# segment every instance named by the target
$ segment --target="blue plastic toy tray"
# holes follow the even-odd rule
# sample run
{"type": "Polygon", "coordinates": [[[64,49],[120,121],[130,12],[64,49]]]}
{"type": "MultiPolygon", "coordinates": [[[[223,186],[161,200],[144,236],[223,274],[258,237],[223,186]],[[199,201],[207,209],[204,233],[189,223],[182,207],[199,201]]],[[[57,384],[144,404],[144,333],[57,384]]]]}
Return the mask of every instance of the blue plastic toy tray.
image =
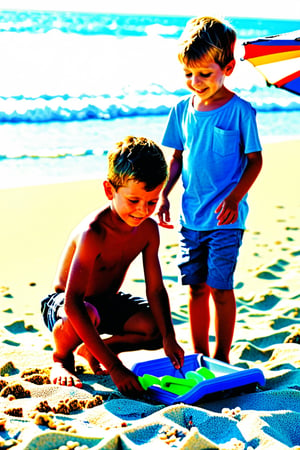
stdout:
{"type": "Polygon", "coordinates": [[[201,354],[191,354],[185,356],[184,365],[180,371],[174,368],[168,357],[137,363],[132,367],[132,371],[138,376],[142,376],[148,374],[158,377],[169,375],[179,378],[184,378],[187,371],[194,371],[202,367],[209,369],[216,376],[213,379],[201,381],[188,392],[183,395],[177,395],[167,391],[155,385],[150,387],[145,391],[145,395],[156,401],[166,405],[170,405],[181,402],[188,404],[193,404],[204,398],[214,398],[223,397],[225,393],[229,396],[237,392],[247,391],[250,388],[255,389],[257,385],[265,385],[265,378],[263,373],[259,368],[244,369],[225,363],[209,357],[206,357],[201,354]]]}

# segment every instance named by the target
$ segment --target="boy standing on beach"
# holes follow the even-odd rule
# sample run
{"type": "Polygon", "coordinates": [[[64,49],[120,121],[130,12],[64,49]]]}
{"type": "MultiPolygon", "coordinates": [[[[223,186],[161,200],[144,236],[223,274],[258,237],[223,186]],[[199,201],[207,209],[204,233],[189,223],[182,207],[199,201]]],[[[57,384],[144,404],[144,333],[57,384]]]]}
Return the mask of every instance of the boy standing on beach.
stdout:
{"type": "Polygon", "coordinates": [[[81,381],[74,374],[74,350],[87,359],[94,373],[102,374],[101,364],[105,367],[119,390],[125,394],[131,394],[142,389],[136,376],[124,366],[117,356],[120,352],[144,349],[157,349],[163,346],[166,354],[178,370],[183,364],[184,352],[176,341],[171,318],[168,296],[164,286],[158,257],[159,237],[157,223],[150,217],[154,210],[167,177],[167,166],[161,149],[152,141],[145,138],[127,137],[124,141],[116,143],[116,149],[107,156],[109,161],[108,178],[104,182],[105,193],[111,204],[89,216],[72,233],[59,266],[55,286],[56,293],[49,296],[42,301],[42,313],[46,326],[53,332],[55,347],[53,356],[54,364],[51,375],[54,384],[82,387],[81,381]],[[147,300],[129,295],[119,291],[129,266],[139,254],[142,254],[145,277],[147,300]],[[102,339],[100,335],[104,333],[112,336],[102,339]]]}
{"type": "Polygon", "coordinates": [[[216,343],[215,358],[229,363],[229,354],[234,332],[236,309],[233,287],[233,277],[248,211],[247,193],[260,172],[262,166],[261,145],[259,140],[254,110],[249,103],[243,100],[224,86],[225,78],[231,75],[235,67],[234,52],[236,33],[232,28],[216,19],[209,17],[201,17],[190,20],[180,40],[178,57],[185,75],[187,86],[192,93],[181,100],[171,111],[162,144],[175,149],[170,165],[170,176],[167,184],[162,193],[162,201],[159,212],[160,225],[168,227],[170,219],[168,195],[181,174],[183,187],[181,218],[181,255],[179,263],[183,285],[189,285],[189,309],[192,339],[195,352],[209,356],[209,324],[210,320],[209,299],[211,294],[216,308],[215,323],[216,343]]]}

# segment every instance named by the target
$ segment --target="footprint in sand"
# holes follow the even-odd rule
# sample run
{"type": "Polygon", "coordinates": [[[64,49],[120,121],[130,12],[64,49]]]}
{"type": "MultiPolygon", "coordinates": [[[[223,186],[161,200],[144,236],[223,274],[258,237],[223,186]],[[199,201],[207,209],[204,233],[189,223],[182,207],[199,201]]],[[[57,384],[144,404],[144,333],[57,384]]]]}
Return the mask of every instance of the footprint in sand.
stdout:
{"type": "Polygon", "coordinates": [[[266,293],[268,294],[261,295],[257,300],[255,297],[251,306],[259,310],[264,311],[272,309],[281,299],[282,298],[277,296],[272,293],[266,293]]]}
{"type": "MultiPolygon", "coordinates": [[[[239,359],[242,360],[251,361],[255,362],[256,361],[261,361],[263,362],[268,361],[272,354],[273,350],[262,350],[258,347],[252,343],[246,342],[244,344],[244,348],[242,349],[241,354],[239,359]]],[[[242,345],[242,343],[239,344],[242,345]]]]}
{"type": "Polygon", "coordinates": [[[51,346],[53,345],[48,344],[42,348],[44,349],[42,350],[49,351],[54,351],[53,347],[51,346]]]}
{"type": "MultiPolygon", "coordinates": [[[[287,337],[290,333],[290,332],[286,330],[287,331],[282,331],[273,333],[269,335],[264,336],[252,339],[251,342],[254,346],[262,347],[264,348],[268,347],[273,346],[276,344],[280,344],[284,342],[287,337]]],[[[270,349],[269,351],[274,351],[270,349]]]]}
{"type": "Polygon", "coordinates": [[[300,321],[299,319],[297,320],[289,318],[283,317],[278,317],[272,321],[271,328],[275,330],[281,329],[287,327],[291,325],[295,325],[297,321],[298,323],[299,321],[299,328],[300,326],[300,321]]]}
{"type": "Polygon", "coordinates": [[[256,277],[260,279],[271,280],[277,280],[281,278],[278,274],[284,272],[287,268],[287,267],[290,263],[287,261],[283,259],[278,259],[274,264],[270,265],[264,270],[256,275],[256,277]]]}
{"type": "Polygon", "coordinates": [[[267,267],[267,269],[268,269],[275,272],[282,272],[286,270],[286,265],[287,267],[290,263],[288,261],[281,259],[280,258],[277,262],[267,267]]]}
{"type": "Polygon", "coordinates": [[[250,312],[250,309],[244,306],[239,307],[240,303],[240,302],[237,301],[236,303],[237,307],[237,317],[238,317],[237,321],[240,323],[246,323],[246,319],[242,318],[238,318],[243,314],[246,314],[250,312]]]}
{"type": "Polygon", "coordinates": [[[2,343],[12,346],[16,347],[22,345],[18,342],[7,339],[6,339],[2,341],[2,343]]]}
{"type": "Polygon", "coordinates": [[[263,272],[259,272],[256,276],[257,278],[267,280],[278,280],[282,277],[279,277],[275,275],[271,272],[267,271],[261,271],[263,272]]]}
{"type": "Polygon", "coordinates": [[[17,334],[30,332],[35,333],[39,331],[31,325],[29,325],[25,326],[25,322],[22,320],[18,320],[20,321],[16,321],[9,325],[5,325],[4,328],[8,330],[10,332],[14,334],[17,334]]]}

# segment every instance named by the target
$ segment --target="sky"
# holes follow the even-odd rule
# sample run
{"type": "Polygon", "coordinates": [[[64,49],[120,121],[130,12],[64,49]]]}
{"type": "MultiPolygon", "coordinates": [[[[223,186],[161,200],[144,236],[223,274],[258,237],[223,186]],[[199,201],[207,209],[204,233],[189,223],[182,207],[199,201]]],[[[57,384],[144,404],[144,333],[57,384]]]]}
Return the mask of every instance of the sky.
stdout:
{"type": "Polygon", "coordinates": [[[114,13],[141,14],[154,14],[196,16],[201,15],[251,17],[260,17],[298,19],[300,24],[300,0],[284,0],[284,2],[277,2],[273,0],[215,0],[211,1],[203,0],[151,0],[146,2],[142,0],[39,0],[1,0],[0,5],[1,9],[22,9],[45,10],[76,11],[114,13]]]}

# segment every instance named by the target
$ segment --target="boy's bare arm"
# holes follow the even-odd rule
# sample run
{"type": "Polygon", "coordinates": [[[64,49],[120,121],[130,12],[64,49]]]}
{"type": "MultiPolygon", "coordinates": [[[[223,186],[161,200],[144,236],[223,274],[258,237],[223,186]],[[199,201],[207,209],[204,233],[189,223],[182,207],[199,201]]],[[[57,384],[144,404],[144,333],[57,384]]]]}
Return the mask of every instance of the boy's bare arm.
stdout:
{"type": "Polygon", "coordinates": [[[76,250],[76,243],[74,239],[70,238],[66,245],[60,260],[54,281],[54,288],[55,292],[64,292],[66,289],[67,281],[70,268],[74,254],[76,250]]]}
{"type": "Polygon", "coordinates": [[[224,225],[236,222],[238,215],[238,207],[239,203],[249,190],[253,184],[261,170],[262,166],[262,155],[260,151],[247,154],[248,161],[244,172],[239,182],[229,195],[228,195],[218,207],[215,212],[217,213],[218,225],[224,225]]]}
{"type": "Polygon", "coordinates": [[[69,237],[61,256],[56,273],[54,281],[54,290],[57,292],[64,292],[66,289],[67,281],[71,265],[76,249],[78,240],[82,234],[87,228],[92,220],[99,211],[94,211],[83,219],[73,230],[69,237]]]}
{"type": "Polygon", "coordinates": [[[159,236],[157,226],[155,222],[151,221],[148,234],[148,244],[143,253],[143,259],[146,287],[146,292],[150,307],[163,339],[163,344],[166,355],[169,357],[175,368],[179,369],[183,365],[184,355],[184,351],[178,344],[176,340],[174,328],[172,323],[170,307],[168,295],[163,283],[160,265],[158,256],[159,236]]]}
{"type": "Polygon", "coordinates": [[[78,245],[71,268],[65,298],[65,312],[77,334],[85,344],[94,357],[108,370],[114,382],[121,392],[128,394],[135,391],[141,391],[141,387],[137,380],[136,376],[124,366],[117,356],[105,345],[88,314],[83,301],[90,271],[95,259],[95,249],[97,246],[94,240],[90,233],[81,240],[78,245]]]}
{"type": "Polygon", "coordinates": [[[169,210],[170,208],[170,204],[168,198],[168,196],[178,180],[181,174],[182,170],[182,151],[175,150],[173,154],[172,158],[170,162],[168,182],[162,192],[161,196],[161,200],[158,212],[159,221],[159,225],[163,227],[168,228],[173,227],[169,224],[170,220],[170,214],[169,210]]]}

